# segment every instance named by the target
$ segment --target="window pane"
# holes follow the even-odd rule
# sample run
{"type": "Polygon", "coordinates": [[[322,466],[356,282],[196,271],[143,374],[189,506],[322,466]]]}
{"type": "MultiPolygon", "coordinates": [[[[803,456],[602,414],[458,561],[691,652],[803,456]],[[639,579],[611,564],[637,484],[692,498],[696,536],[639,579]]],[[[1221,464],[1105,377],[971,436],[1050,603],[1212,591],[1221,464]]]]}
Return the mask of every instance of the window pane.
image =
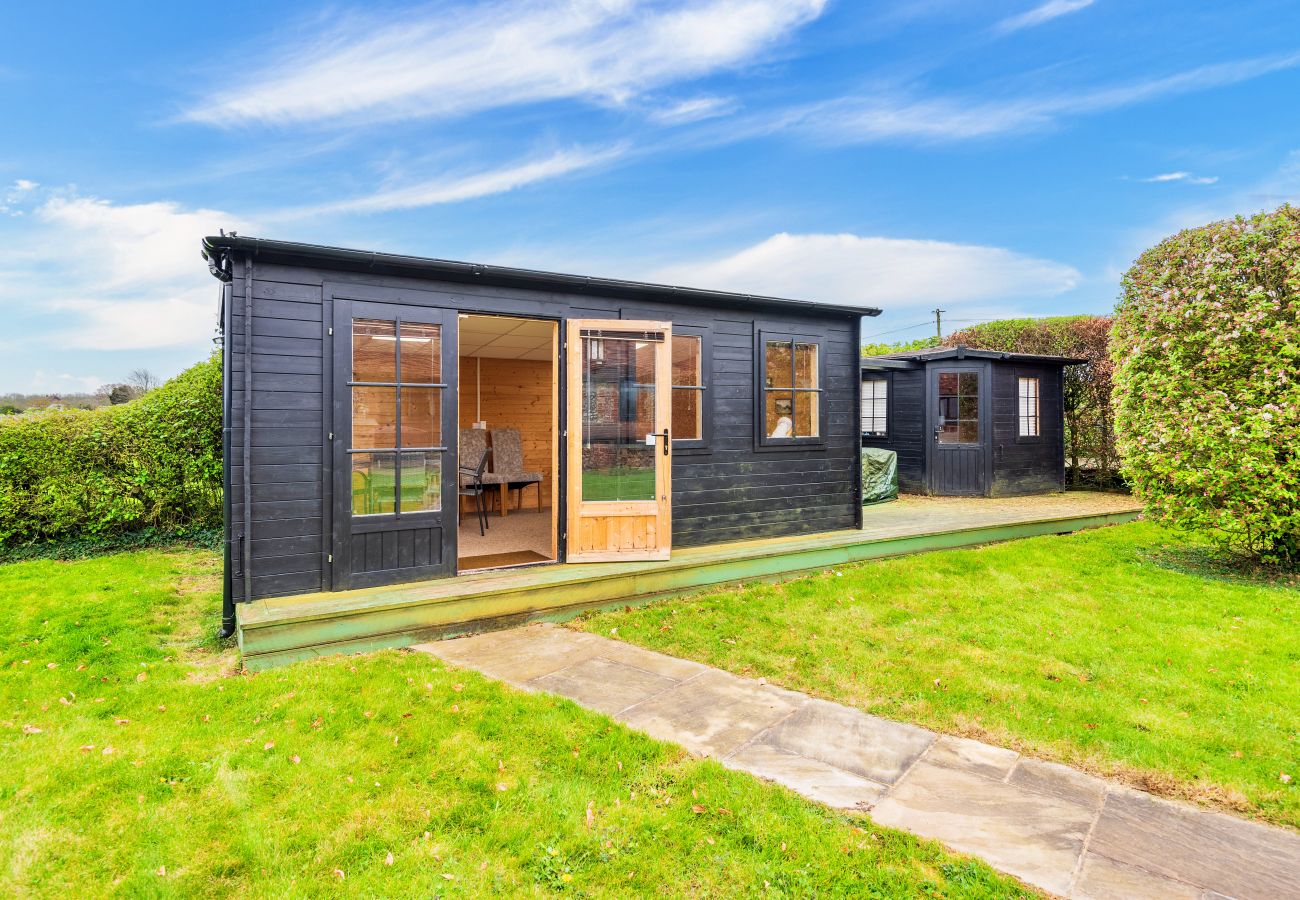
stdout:
{"type": "Polygon", "coordinates": [[[401,339],[401,379],[403,383],[441,383],[441,354],[440,325],[402,322],[400,327],[401,339]]]}
{"type": "Polygon", "coordinates": [[[441,452],[403,452],[401,456],[401,512],[434,511],[441,509],[441,452]]]}
{"type": "Polygon", "coordinates": [[[768,438],[790,438],[795,436],[794,429],[794,409],[792,393],[787,391],[766,391],[765,396],[765,428],[768,438]]]}
{"type": "Polygon", "coordinates": [[[351,482],[352,510],[354,515],[367,515],[390,514],[394,512],[395,494],[395,454],[389,453],[372,454],[358,453],[351,455],[352,465],[351,482]]]}
{"type": "Polygon", "coordinates": [[[818,402],[819,398],[817,394],[812,392],[797,392],[795,396],[795,437],[817,437],[819,431],[818,402]]]}
{"type": "Polygon", "coordinates": [[[791,387],[792,372],[791,367],[791,358],[792,344],[788,342],[767,341],[766,346],[766,359],[765,386],[769,388],[786,388],[791,387]]]}
{"type": "Polygon", "coordinates": [[[351,448],[358,449],[395,447],[396,443],[397,388],[377,387],[352,387],[352,435],[351,448]]]}
{"type": "Polygon", "coordinates": [[[701,411],[702,391],[690,389],[673,389],[672,394],[672,413],[671,438],[676,441],[697,440],[702,439],[701,411]]]}
{"type": "Polygon", "coordinates": [[[959,423],[959,441],[962,443],[978,443],[979,439],[979,433],[978,422],[974,421],[963,421],[959,423]]]}
{"type": "Polygon", "coordinates": [[[957,373],[940,373],[938,389],[940,395],[956,395],[958,392],[958,377],[957,373]]]}
{"type": "Polygon", "coordinates": [[[441,406],[442,388],[403,387],[401,393],[401,407],[402,415],[400,447],[422,447],[441,446],[441,406]]]}
{"type": "Polygon", "coordinates": [[[862,409],[862,431],[868,434],[883,435],[886,431],[887,409],[887,381],[883,379],[873,379],[863,382],[862,409]]]}
{"type": "Polygon", "coordinates": [[[655,454],[661,450],[657,443],[647,446],[644,437],[654,431],[654,361],[657,344],[607,337],[602,339],[583,338],[582,461],[582,499],[592,501],[653,500],[655,496],[655,454]]]}
{"type": "Polygon", "coordinates": [[[945,421],[955,420],[959,418],[958,407],[958,398],[954,397],[940,397],[939,402],[939,411],[941,419],[945,421]]]}
{"type": "Polygon", "coordinates": [[[959,418],[965,420],[973,420],[978,419],[978,396],[962,396],[959,401],[959,418]]]}
{"type": "Polygon", "coordinates": [[[397,342],[395,322],[369,319],[354,319],[353,324],[353,381],[396,382],[396,352],[397,342]]]}
{"type": "Polygon", "coordinates": [[[701,349],[702,339],[697,336],[674,335],[672,339],[672,385],[698,386],[702,385],[701,372],[701,349]]]}
{"type": "Polygon", "coordinates": [[[959,380],[959,391],[962,396],[978,394],[978,373],[972,372],[960,373],[959,380]]]}
{"type": "Polygon", "coordinates": [[[796,346],[795,387],[804,388],[817,388],[818,364],[817,360],[818,348],[816,344],[801,343],[796,346]]]}

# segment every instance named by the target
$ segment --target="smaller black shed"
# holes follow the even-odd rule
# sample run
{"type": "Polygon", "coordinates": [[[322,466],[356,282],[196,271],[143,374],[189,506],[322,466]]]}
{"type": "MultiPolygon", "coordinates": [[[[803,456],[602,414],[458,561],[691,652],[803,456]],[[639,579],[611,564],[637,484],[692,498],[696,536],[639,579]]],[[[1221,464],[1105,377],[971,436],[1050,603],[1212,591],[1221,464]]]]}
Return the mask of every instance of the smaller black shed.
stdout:
{"type": "Polygon", "coordinates": [[[900,489],[923,494],[1002,496],[1060,491],[1064,488],[1063,367],[1083,363],[1082,359],[989,351],[957,346],[869,357],[862,359],[861,445],[896,451],[900,489]]]}

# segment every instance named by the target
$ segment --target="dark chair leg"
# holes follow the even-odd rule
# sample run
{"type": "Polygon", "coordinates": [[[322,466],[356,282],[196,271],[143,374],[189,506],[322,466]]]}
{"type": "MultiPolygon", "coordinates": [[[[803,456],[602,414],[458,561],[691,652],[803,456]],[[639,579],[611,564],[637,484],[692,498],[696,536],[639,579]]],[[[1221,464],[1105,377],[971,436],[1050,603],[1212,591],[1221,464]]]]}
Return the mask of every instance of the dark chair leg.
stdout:
{"type": "Polygon", "coordinates": [[[476,511],[479,521],[481,537],[485,536],[486,520],[487,519],[483,494],[481,491],[476,494],[476,511]]]}

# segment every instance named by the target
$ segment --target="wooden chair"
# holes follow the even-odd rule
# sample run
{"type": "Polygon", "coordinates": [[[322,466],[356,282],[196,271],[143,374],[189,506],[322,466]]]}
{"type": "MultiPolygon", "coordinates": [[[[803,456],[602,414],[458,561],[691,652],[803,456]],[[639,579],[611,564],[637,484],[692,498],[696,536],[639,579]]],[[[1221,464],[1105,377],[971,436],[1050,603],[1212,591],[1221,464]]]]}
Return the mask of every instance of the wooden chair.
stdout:
{"type": "Polygon", "coordinates": [[[516,428],[491,429],[492,455],[492,472],[485,477],[485,483],[499,485],[501,502],[500,513],[504,518],[506,514],[508,490],[517,490],[517,509],[522,507],[522,490],[530,485],[537,485],[537,510],[542,511],[541,481],[543,477],[541,473],[524,471],[524,465],[520,433],[516,428]]]}

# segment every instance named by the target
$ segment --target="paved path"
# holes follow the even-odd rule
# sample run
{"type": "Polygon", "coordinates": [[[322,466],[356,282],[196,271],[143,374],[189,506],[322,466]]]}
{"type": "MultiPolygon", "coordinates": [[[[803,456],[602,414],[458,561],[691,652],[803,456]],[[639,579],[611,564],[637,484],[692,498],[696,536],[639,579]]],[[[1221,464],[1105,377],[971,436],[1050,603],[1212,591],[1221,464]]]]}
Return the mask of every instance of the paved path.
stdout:
{"type": "Polygon", "coordinates": [[[525,689],[560,694],[656,737],[787,787],[830,806],[868,812],[873,821],[945,843],[1049,892],[1073,898],[1236,898],[1242,900],[1300,897],[1300,835],[1167,801],[1054,764],[1023,757],[1012,751],[874,717],[859,711],[606,638],[543,624],[421,645],[415,648],[525,689]]]}

